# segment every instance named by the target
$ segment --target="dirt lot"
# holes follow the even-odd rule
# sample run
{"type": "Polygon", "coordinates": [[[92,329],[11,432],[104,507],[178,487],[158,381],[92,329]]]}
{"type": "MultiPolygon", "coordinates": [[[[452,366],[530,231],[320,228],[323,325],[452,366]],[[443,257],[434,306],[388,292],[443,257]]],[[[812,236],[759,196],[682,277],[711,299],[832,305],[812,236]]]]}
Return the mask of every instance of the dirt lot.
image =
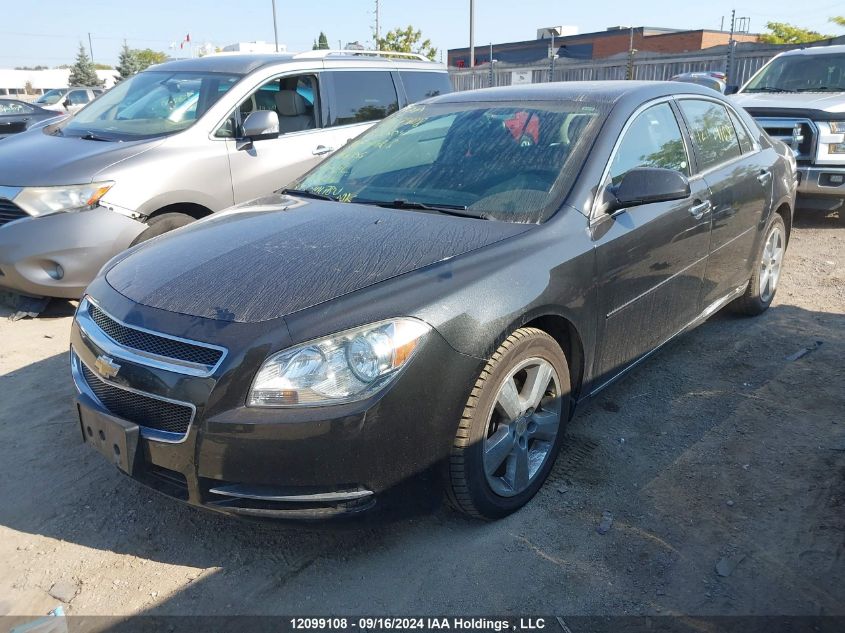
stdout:
{"type": "MultiPolygon", "coordinates": [[[[550,481],[526,509],[493,525],[465,520],[435,501],[399,504],[397,511],[346,527],[256,525],[198,512],[141,488],[80,443],[72,406],[66,343],[73,306],[57,302],[42,319],[0,323],[0,614],[42,614],[60,603],[50,592],[62,595],[69,614],[124,614],[445,613],[503,615],[539,612],[566,614],[845,614],[845,216],[805,215],[797,222],[776,304],[762,318],[750,319],[720,315],[675,342],[602,395],[569,426],[567,444],[550,481]],[[605,510],[613,515],[612,527],[603,535],[596,531],[605,510]],[[818,345],[816,349],[793,361],[794,352],[818,345]]],[[[425,499],[429,483],[422,480],[405,491],[405,499],[425,499]]]]}

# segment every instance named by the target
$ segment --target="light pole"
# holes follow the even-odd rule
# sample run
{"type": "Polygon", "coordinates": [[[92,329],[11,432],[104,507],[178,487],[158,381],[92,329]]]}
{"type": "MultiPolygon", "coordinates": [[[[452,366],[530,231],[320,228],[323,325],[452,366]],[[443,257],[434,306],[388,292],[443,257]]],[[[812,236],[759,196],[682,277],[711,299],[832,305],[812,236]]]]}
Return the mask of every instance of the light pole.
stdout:
{"type": "Polygon", "coordinates": [[[275,0],[271,0],[272,4],[273,23],[275,44],[275,52],[278,53],[279,51],[278,30],[277,28],[276,5],[275,0]]]}
{"type": "Polygon", "coordinates": [[[472,69],[474,65],[475,58],[474,35],[474,0],[470,0],[469,32],[469,43],[470,47],[469,66],[472,69]]]}

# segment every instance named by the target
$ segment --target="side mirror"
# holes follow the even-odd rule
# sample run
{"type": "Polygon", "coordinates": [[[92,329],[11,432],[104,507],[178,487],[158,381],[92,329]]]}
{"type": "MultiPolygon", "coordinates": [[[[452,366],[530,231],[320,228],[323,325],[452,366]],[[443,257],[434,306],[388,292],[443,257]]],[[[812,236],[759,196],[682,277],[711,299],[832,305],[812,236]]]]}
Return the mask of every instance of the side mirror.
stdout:
{"type": "Polygon", "coordinates": [[[727,95],[732,95],[738,93],[740,87],[737,85],[728,85],[725,87],[724,94],[727,95]]]}
{"type": "Polygon", "coordinates": [[[65,99],[62,104],[66,109],[70,107],[72,105],[70,100],[69,99],[65,99]]]}
{"type": "Polygon", "coordinates": [[[652,167],[638,167],[628,171],[617,186],[611,187],[610,191],[615,199],[606,211],[610,213],[619,209],[653,203],[687,199],[691,193],[689,182],[685,176],[676,170],[652,167]]]}
{"type": "Polygon", "coordinates": [[[262,110],[252,112],[246,117],[242,125],[242,132],[240,141],[246,142],[240,149],[245,148],[255,141],[278,138],[280,132],[279,119],[277,113],[271,110],[262,110]]]}

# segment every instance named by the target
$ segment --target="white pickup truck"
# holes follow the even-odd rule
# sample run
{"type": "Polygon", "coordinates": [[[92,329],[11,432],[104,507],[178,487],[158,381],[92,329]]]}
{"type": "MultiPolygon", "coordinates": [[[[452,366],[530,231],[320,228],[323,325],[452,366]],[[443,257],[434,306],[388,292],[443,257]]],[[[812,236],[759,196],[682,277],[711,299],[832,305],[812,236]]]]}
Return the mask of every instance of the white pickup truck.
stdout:
{"type": "Polygon", "coordinates": [[[799,178],[797,207],[832,211],[845,207],[845,45],[813,47],[781,53],[772,59],[751,78],[733,97],[736,103],[746,109],[769,135],[790,145],[795,153],[798,164],[799,178]]]}

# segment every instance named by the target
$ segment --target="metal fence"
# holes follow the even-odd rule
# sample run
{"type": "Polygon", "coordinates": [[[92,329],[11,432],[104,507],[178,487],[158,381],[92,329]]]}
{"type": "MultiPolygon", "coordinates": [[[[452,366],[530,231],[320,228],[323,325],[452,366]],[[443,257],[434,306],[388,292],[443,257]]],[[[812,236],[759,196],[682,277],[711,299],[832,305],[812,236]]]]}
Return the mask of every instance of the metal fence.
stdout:
{"type": "MultiPolygon", "coordinates": [[[[551,61],[542,60],[530,65],[522,65],[499,63],[493,63],[492,82],[489,64],[478,66],[473,70],[453,68],[449,69],[454,91],[460,91],[494,86],[504,86],[519,82],[542,83],[553,81],[623,80],[627,78],[629,62],[628,55],[622,54],[610,58],[586,60],[555,59],[553,72],[551,61]]],[[[633,66],[633,80],[667,80],[675,75],[688,72],[717,71],[728,72],[729,83],[742,85],[761,67],[776,54],[797,47],[779,45],[765,46],[755,45],[751,47],[741,44],[734,47],[732,69],[728,69],[730,50],[727,45],[698,52],[678,54],[666,54],[639,52],[634,55],[633,66]]]]}

